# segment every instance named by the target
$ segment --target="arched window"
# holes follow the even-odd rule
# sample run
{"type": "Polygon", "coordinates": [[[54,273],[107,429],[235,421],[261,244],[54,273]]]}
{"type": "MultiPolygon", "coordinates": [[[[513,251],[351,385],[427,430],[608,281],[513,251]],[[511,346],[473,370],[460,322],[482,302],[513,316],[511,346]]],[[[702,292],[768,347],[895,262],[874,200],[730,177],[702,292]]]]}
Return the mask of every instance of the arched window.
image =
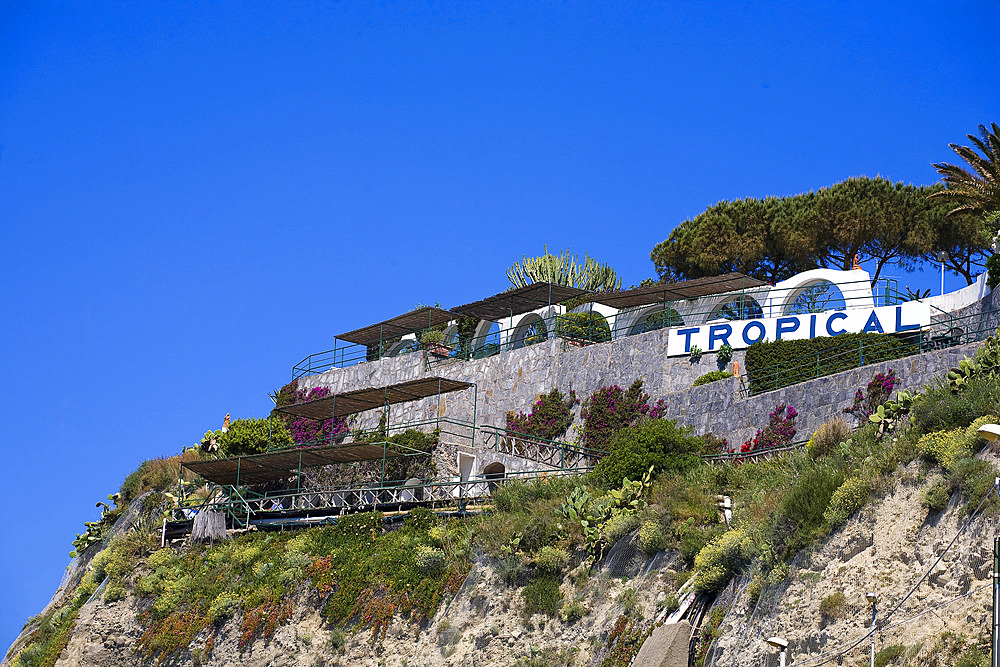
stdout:
{"type": "Polygon", "coordinates": [[[823,311],[844,309],[846,305],[843,294],[837,286],[829,281],[822,280],[803,287],[790,295],[787,311],[782,315],[793,315],[823,312],[823,311]]]}
{"type": "Polygon", "coordinates": [[[498,485],[505,477],[505,465],[499,462],[493,462],[484,467],[483,471],[483,475],[486,480],[488,480],[488,486],[491,493],[493,492],[498,485]]]}
{"type": "Polygon", "coordinates": [[[756,299],[747,295],[741,295],[730,300],[720,305],[717,310],[713,312],[709,320],[723,319],[728,320],[740,320],[757,319],[763,317],[763,309],[756,299]]]}
{"type": "Polygon", "coordinates": [[[654,308],[641,315],[629,331],[630,335],[638,334],[674,326],[680,326],[684,324],[683,320],[679,313],[674,309],[668,307],[667,309],[659,308],[654,308]]]}
{"type": "Polygon", "coordinates": [[[544,341],[548,339],[548,332],[544,320],[535,313],[524,318],[515,330],[512,339],[512,347],[516,349],[544,341]]]}

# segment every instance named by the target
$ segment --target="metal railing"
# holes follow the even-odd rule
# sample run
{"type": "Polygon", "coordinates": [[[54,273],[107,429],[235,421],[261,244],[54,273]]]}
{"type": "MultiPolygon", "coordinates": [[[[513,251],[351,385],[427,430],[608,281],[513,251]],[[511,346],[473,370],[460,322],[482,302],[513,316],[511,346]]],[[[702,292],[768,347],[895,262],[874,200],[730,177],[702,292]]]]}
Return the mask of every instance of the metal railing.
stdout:
{"type": "Polygon", "coordinates": [[[538,470],[481,475],[470,479],[456,477],[386,481],[378,484],[340,486],[336,487],[278,491],[265,494],[255,494],[233,485],[223,486],[223,497],[208,501],[197,507],[197,511],[211,511],[222,512],[234,523],[243,525],[261,517],[318,512],[337,513],[398,510],[421,505],[452,505],[489,498],[498,486],[516,480],[529,480],[585,474],[590,468],[567,468],[558,470],[538,470]]]}
{"type": "Polygon", "coordinates": [[[374,429],[348,429],[335,437],[332,444],[329,436],[318,437],[308,441],[297,442],[281,447],[269,447],[268,453],[335,444],[347,446],[353,444],[361,444],[399,446],[390,438],[409,430],[416,430],[424,432],[437,432],[439,440],[444,436],[449,442],[466,441],[471,446],[475,436],[476,427],[473,422],[447,417],[437,417],[427,419],[405,422],[374,429]]]}
{"type": "Polygon", "coordinates": [[[740,450],[712,455],[703,455],[702,459],[706,462],[713,465],[718,464],[744,462],[762,460],[771,458],[776,455],[792,452],[804,447],[808,441],[806,440],[800,440],[782,446],[759,449],[748,452],[740,452],[740,450]]]}
{"type": "Polygon", "coordinates": [[[938,313],[933,315],[930,327],[915,333],[897,335],[891,334],[880,335],[874,339],[861,339],[819,352],[802,355],[786,362],[762,369],[747,368],[747,381],[742,383],[741,393],[745,396],[755,395],[844,371],[886,361],[903,358],[925,352],[944,349],[984,340],[994,333],[1000,310],[986,311],[961,317],[937,309],[938,313]]]}
{"type": "Polygon", "coordinates": [[[524,434],[492,426],[482,426],[478,429],[484,436],[484,447],[495,452],[530,460],[562,470],[567,469],[575,470],[593,468],[606,452],[524,434]]]}
{"type": "MultiPolygon", "coordinates": [[[[562,339],[564,349],[589,345],[656,330],[709,320],[735,320],[768,317],[758,299],[768,289],[770,297],[781,297],[773,289],[760,286],[722,295],[712,295],[715,305],[709,310],[691,310],[689,300],[673,300],[665,297],[670,293],[665,291],[663,301],[619,311],[609,320],[598,313],[568,313],[556,316],[554,321],[542,322],[538,330],[517,326],[497,329],[479,336],[459,336],[452,334],[439,341],[420,342],[428,332],[441,332],[440,326],[417,331],[410,337],[373,340],[368,345],[338,341],[335,348],[309,355],[292,367],[292,379],[375,360],[418,352],[423,353],[426,367],[446,362],[475,360],[552,339],[562,339]],[[727,301],[720,305],[713,297],[727,297],[727,301]]],[[[845,294],[839,290],[823,292],[823,287],[794,288],[799,296],[793,301],[791,314],[847,309],[872,304],[877,307],[896,305],[911,299],[900,292],[896,278],[883,278],[873,283],[844,283],[845,294]],[[867,287],[872,289],[872,302],[867,299],[867,287]]]]}

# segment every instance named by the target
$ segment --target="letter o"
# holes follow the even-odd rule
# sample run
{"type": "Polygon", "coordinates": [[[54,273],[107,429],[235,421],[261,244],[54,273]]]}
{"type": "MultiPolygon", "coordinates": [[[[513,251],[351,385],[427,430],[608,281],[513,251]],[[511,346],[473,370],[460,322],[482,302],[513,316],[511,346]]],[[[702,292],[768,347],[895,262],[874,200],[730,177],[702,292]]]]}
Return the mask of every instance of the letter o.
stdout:
{"type": "Polygon", "coordinates": [[[766,330],[762,322],[757,321],[752,321],[745,326],[742,333],[742,337],[745,344],[751,345],[762,340],[766,334],[766,330]],[[747,335],[751,328],[757,328],[760,334],[754,339],[750,339],[747,335]]]}

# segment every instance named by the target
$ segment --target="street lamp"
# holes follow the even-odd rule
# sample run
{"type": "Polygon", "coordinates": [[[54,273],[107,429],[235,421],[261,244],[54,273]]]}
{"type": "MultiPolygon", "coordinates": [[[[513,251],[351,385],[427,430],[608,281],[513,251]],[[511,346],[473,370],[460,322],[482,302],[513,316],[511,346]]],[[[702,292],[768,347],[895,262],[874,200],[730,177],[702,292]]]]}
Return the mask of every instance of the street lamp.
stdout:
{"type": "Polygon", "coordinates": [[[941,262],[941,293],[943,296],[944,290],[944,273],[945,267],[944,263],[949,259],[949,255],[947,251],[942,250],[937,253],[936,257],[939,262],[941,262]]]}
{"type": "Polygon", "coordinates": [[[870,666],[874,667],[875,663],[875,632],[876,634],[875,622],[877,611],[877,595],[873,592],[868,592],[865,596],[867,600],[872,606],[872,621],[871,625],[872,629],[871,654],[871,659],[870,666]]]}
{"type": "Polygon", "coordinates": [[[785,667],[786,663],[786,652],[788,644],[787,639],[777,636],[766,639],[766,643],[779,650],[779,667],[785,667]]]}

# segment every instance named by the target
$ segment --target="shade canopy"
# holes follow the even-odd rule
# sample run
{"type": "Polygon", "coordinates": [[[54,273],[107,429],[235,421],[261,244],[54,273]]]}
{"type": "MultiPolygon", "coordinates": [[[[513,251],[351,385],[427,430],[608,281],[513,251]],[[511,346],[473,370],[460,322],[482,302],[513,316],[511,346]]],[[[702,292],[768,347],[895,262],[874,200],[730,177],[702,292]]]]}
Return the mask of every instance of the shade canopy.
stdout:
{"type": "Polygon", "coordinates": [[[330,395],[314,400],[278,407],[275,411],[318,420],[344,416],[395,404],[422,399],[445,393],[462,390],[474,386],[472,383],[433,376],[381,387],[368,388],[330,395]]]}
{"type": "Polygon", "coordinates": [[[253,484],[284,480],[302,468],[386,458],[398,458],[405,454],[385,448],[380,444],[355,444],[347,443],[288,449],[269,453],[223,459],[181,463],[183,467],[214,483],[222,485],[253,484]]]}
{"type": "Polygon", "coordinates": [[[413,333],[435,326],[446,324],[455,319],[455,315],[448,311],[435,307],[423,307],[403,314],[385,321],[335,336],[340,340],[360,344],[370,344],[396,337],[413,333]]]}
{"type": "Polygon", "coordinates": [[[498,294],[481,300],[451,309],[453,313],[484,320],[495,321],[529,312],[546,306],[563,302],[569,299],[591,293],[586,290],[552,283],[535,283],[498,294]]]}
{"type": "Polygon", "coordinates": [[[767,283],[743,274],[734,272],[718,276],[708,277],[673,283],[664,283],[617,292],[596,294],[592,297],[593,301],[613,308],[622,309],[647,305],[660,302],[700,298],[706,296],[734,292],[769,285],[767,283]]]}

